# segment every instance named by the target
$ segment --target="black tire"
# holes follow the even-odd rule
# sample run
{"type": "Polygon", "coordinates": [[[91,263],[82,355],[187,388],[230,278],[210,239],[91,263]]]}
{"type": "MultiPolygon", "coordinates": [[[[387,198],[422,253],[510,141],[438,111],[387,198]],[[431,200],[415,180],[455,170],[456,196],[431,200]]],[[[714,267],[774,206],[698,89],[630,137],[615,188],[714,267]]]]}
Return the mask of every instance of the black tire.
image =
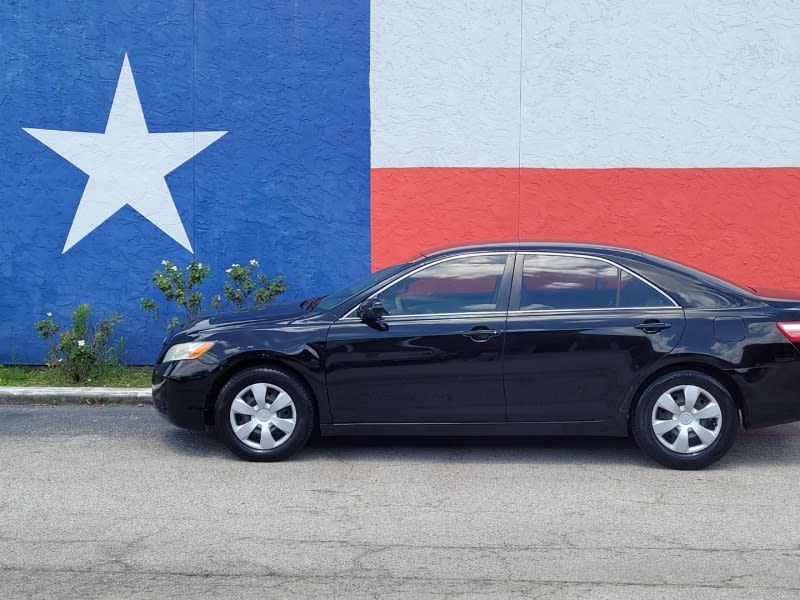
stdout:
{"type": "Polygon", "coordinates": [[[691,470],[702,469],[716,462],[726,454],[735,439],[739,426],[739,412],[729,392],[715,379],[703,373],[689,370],[665,374],[646,388],[636,404],[632,424],[634,438],[642,450],[659,463],[672,469],[691,470]]]}
{"type": "Polygon", "coordinates": [[[311,397],[305,386],[293,376],[276,368],[266,367],[258,367],[245,370],[233,376],[221,390],[216,405],[216,426],[222,440],[231,451],[240,457],[250,461],[271,462],[283,460],[304,446],[310,436],[314,423],[314,411],[311,397]],[[236,400],[236,408],[232,408],[236,400]]]}

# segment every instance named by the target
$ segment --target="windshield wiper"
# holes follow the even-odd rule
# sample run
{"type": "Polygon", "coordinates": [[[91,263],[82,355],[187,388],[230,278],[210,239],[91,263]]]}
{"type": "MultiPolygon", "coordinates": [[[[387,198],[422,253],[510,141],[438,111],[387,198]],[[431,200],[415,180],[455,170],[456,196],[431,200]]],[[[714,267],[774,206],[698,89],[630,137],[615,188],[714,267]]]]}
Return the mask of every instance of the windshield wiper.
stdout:
{"type": "Polygon", "coordinates": [[[312,297],[304,300],[300,303],[300,307],[305,310],[309,311],[314,309],[325,296],[315,296],[317,297],[312,297]]]}

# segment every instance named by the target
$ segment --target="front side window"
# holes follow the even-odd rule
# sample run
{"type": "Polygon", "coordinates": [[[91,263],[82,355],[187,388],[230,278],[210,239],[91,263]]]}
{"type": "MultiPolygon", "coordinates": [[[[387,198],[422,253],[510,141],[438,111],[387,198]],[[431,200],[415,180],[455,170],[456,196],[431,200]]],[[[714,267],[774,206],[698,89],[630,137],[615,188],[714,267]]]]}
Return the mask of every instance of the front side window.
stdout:
{"type": "Polygon", "coordinates": [[[624,307],[672,306],[671,302],[661,293],[646,283],[614,265],[601,260],[585,257],[533,254],[524,257],[520,303],[520,310],[559,309],[590,309],[624,307]]]}
{"type": "Polygon", "coordinates": [[[481,312],[497,310],[498,297],[507,257],[501,254],[462,257],[448,260],[424,268],[394,284],[377,295],[389,315],[413,315],[481,312]]]}

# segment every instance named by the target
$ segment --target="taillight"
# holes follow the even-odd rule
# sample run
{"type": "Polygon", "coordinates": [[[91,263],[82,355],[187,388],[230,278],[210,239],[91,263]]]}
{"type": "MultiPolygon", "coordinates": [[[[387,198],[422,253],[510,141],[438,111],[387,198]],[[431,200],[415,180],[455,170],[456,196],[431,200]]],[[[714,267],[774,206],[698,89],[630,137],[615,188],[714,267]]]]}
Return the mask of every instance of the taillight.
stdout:
{"type": "Polygon", "coordinates": [[[788,340],[794,343],[800,343],[800,322],[780,322],[776,324],[778,328],[788,340]]]}

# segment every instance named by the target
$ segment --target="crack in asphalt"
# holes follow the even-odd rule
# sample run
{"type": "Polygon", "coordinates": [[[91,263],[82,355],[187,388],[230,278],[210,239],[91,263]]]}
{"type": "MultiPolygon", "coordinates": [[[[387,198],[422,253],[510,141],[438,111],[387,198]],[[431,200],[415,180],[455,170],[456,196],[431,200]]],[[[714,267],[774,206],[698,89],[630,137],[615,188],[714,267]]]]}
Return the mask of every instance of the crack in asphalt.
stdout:
{"type": "MultiPolygon", "coordinates": [[[[320,582],[335,581],[344,578],[366,581],[401,582],[419,582],[462,583],[466,582],[478,584],[512,583],[557,586],[586,586],[584,585],[619,587],[685,588],[687,583],[655,582],[614,582],[592,579],[579,580],[571,579],[505,578],[471,578],[408,576],[388,576],[373,573],[365,574],[349,571],[340,575],[323,575],[303,574],[302,579],[320,582]]],[[[126,575],[180,577],[201,579],[218,578],[227,580],[238,579],[243,580],[256,579],[261,580],[265,578],[293,580],[297,578],[297,574],[261,573],[256,575],[207,571],[201,572],[145,569],[135,570],[131,568],[100,570],[93,568],[80,569],[76,568],[67,569],[34,567],[28,568],[0,567],[0,573],[22,573],[119,576],[126,575]]],[[[691,587],[713,590],[759,590],[800,591],[800,586],[760,585],[730,585],[727,579],[721,583],[692,583],[691,587]]],[[[729,579],[741,579],[758,573],[736,575],[729,579]]]]}
{"type": "MultiPolygon", "coordinates": [[[[786,557],[800,556],[800,545],[789,547],[763,547],[731,548],[684,546],[661,546],[627,545],[623,548],[611,546],[595,546],[568,544],[560,545],[549,544],[545,546],[513,544],[491,545],[462,545],[394,543],[390,544],[364,542],[355,540],[329,539],[313,539],[259,536],[240,536],[233,538],[229,538],[228,542],[250,542],[286,544],[331,546],[349,548],[374,548],[381,551],[388,549],[436,550],[501,551],[507,552],[514,551],[561,552],[567,550],[574,550],[591,552],[604,551],[613,551],[623,553],[644,551],[665,552],[673,551],[680,552],[751,554],[755,552],[779,553],[786,557]]],[[[159,533],[152,533],[129,540],[121,540],[117,538],[58,539],[50,538],[43,539],[39,538],[34,539],[11,536],[0,536],[0,542],[7,542],[25,544],[123,544],[127,547],[141,544],[148,539],[156,537],[159,533]]]]}

